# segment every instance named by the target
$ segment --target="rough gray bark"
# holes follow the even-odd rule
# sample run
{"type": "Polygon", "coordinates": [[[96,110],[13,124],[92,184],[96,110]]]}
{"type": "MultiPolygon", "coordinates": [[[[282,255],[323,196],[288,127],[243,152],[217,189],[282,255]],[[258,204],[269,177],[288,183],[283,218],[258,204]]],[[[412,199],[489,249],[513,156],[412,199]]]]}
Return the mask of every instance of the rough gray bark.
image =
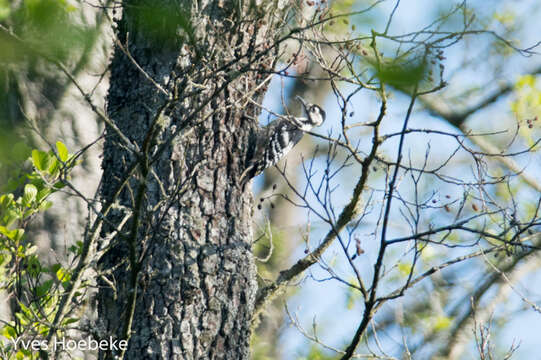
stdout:
{"type": "MultiPolygon", "coordinates": [[[[219,2],[197,3],[163,1],[125,1],[122,18],[118,23],[118,41],[126,46],[125,50],[117,46],[111,65],[111,84],[107,100],[109,116],[124,135],[141,150],[138,156],[132,154],[116,131],[108,127],[103,160],[104,177],[101,192],[104,202],[116,201],[121,205],[108,215],[108,226],[103,233],[105,238],[127,213],[131,216],[123,231],[101,247],[110,246],[100,262],[99,316],[105,330],[100,336],[130,340],[125,359],[249,359],[250,324],[256,290],[255,269],[251,248],[252,233],[251,226],[252,199],[250,194],[237,186],[237,179],[243,169],[259,110],[249,99],[259,102],[266,89],[257,72],[248,70],[271,66],[272,56],[268,51],[263,56],[256,51],[266,36],[261,20],[247,4],[219,2]],[[151,28],[144,12],[156,12],[152,15],[175,13],[181,17],[153,22],[151,28]],[[122,191],[116,195],[130,169],[134,169],[122,191]],[[125,54],[126,49],[146,74],[125,54]],[[159,87],[173,96],[170,100],[159,87]],[[189,16],[189,26],[185,23],[184,15],[189,16]],[[185,36],[179,38],[179,26],[185,36]],[[148,75],[160,86],[153,84],[148,75]]],[[[111,358],[120,353],[102,352],[100,358],[111,358]]]]}

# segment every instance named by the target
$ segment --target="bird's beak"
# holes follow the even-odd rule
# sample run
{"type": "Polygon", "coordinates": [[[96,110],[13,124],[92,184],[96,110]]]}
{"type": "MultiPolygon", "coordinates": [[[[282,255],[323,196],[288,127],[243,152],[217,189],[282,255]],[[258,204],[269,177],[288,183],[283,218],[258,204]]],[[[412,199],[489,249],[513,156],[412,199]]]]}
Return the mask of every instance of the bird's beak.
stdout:
{"type": "Polygon", "coordinates": [[[296,99],[302,103],[302,104],[306,106],[306,102],[305,101],[301,96],[297,95],[296,98],[296,99]]]}
{"type": "Polygon", "coordinates": [[[307,104],[303,98],[297,95],[296,98],[303,106],[306,111],[307,109],[307,104]]]}

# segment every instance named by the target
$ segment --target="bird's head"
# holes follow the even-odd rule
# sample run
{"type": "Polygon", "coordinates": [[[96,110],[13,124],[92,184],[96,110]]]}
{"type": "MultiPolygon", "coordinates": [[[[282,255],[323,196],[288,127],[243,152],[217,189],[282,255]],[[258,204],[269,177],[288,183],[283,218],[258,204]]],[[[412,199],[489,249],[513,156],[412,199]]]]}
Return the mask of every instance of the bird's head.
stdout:
{"type": "Polygon", "coordinates": [[[313,127],[322,125],[325,120],[326,115],[324,110],[320,106],[313,104],[307,103],[304,99],[299,96],[295,97],[300,101],[308,117],[307,121],[308,121],[309,125],[313,127]]]}

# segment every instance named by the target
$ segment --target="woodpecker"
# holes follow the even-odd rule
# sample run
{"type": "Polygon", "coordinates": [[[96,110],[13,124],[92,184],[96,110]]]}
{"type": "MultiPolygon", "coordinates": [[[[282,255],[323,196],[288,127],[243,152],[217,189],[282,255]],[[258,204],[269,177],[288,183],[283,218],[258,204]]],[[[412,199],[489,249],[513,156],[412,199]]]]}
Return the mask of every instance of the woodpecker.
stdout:
{"type": "Polygon", "coordinates": [[[320,106],[308,103],[299,96],[295,97],[300,101],[307,117],[302,117],[284,116],[279,118],[258,131],[255,147],[254,156],[249,160],[245,170],[241,175],[239,182],[243,187],[248,181],[262,172],[267,168],[273,166],[282,158],[302,139],[304,132],[309,131],[314,127],[322,125],[325,120],[326,113],[320,106]]]}

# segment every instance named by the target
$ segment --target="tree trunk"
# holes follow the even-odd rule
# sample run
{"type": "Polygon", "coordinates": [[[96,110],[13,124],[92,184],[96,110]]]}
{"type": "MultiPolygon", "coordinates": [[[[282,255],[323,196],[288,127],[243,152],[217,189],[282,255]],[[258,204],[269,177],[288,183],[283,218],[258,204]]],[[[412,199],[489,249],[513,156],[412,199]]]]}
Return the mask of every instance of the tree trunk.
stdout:
{"type": "MultiPolygon", "coordinates": [[[[256,289],[254,260],[251,251],[252,232],[251,228],[252,196],[236,184],[249,154],[259,110],[252,101],[260,103],[266,87],[256,69],[272,67],[272,54],[258,52],[268,40],[264,24],[249,4],[218,1],[203,3],[160,1],[125,1],[122,16],[117,25],[118,42],[111,65],[111,83],[108,96],[108,115],[120,131],[108,126],[103,161],[104,174],[101,191],[104,204],[115,202],[120,204],[108,213],[101,248],[108,249],[100,261],[99,319],[104,323],[99,338],[129,339],[124,356],[129,359],[249,359],[250,326],[256,289]],[[136,156],[119,132],[126,136],[140,154],[136,156]],[[119,233],[114,232],[126,215],[130,218],[119,233]]],[[[123,353],[119,351],[103,351],[99,358],[110,358],[123,353]]]]}

